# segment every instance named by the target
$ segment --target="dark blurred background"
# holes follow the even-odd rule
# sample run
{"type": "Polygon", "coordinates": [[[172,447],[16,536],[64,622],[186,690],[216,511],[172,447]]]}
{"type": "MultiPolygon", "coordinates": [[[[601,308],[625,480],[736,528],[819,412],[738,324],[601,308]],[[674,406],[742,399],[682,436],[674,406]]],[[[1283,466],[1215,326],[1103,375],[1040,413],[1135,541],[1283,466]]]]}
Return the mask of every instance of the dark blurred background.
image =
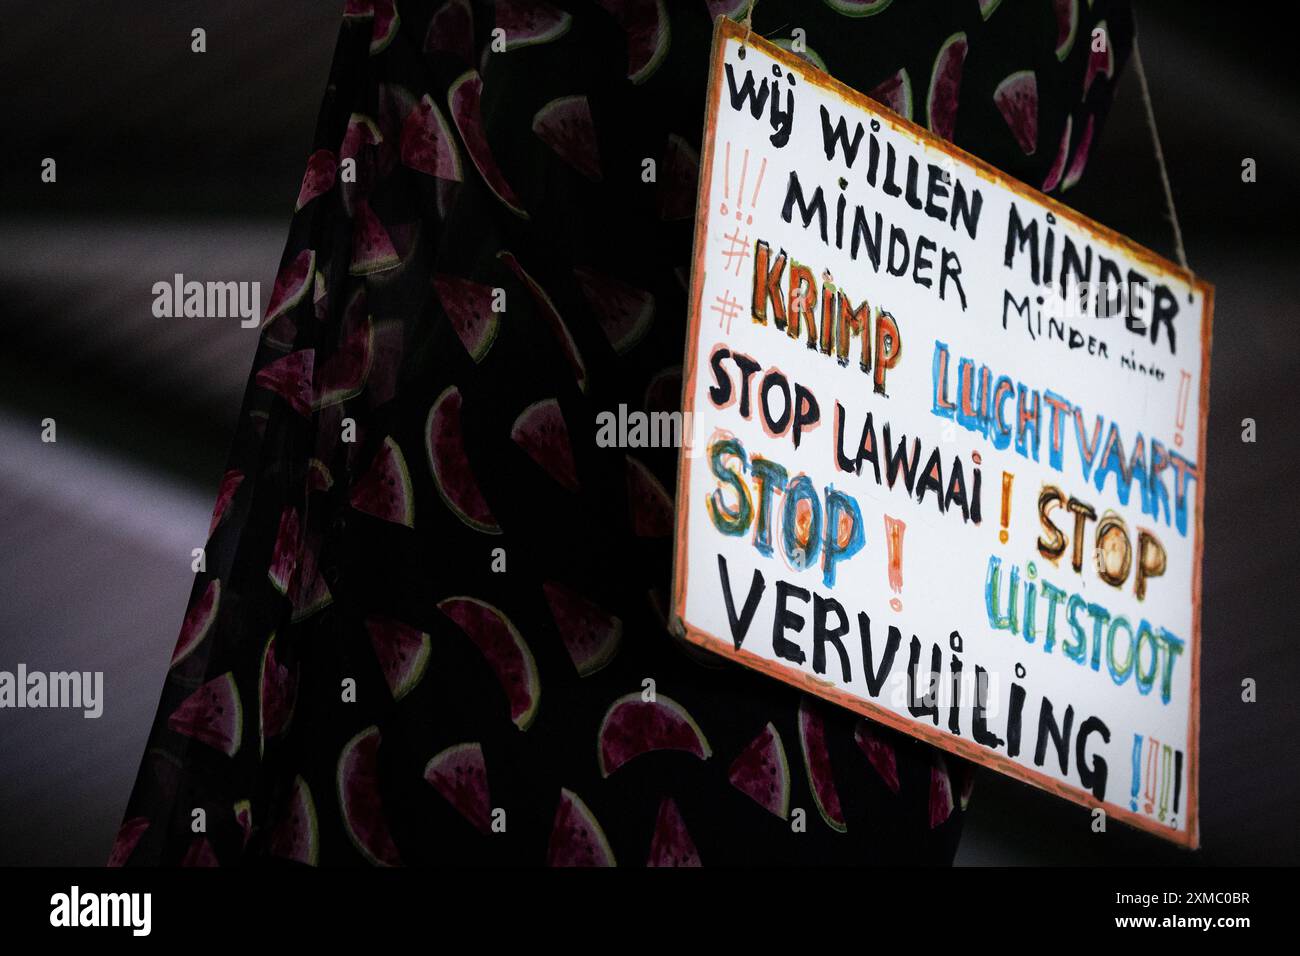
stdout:
{"type": "MultiPolygon", "coordinates": [[[[156,319],[151,285],[180,271],[188,280],[260,280],[265,308],[301,177],[336,38],[342,0],[190,0],[25,4],[0,0],[0,335],[0,669],[103,670],[107,708],[98,721],[67,711],[0,711],[0,864],[102,864],[130,790],[191,585],[191,549],[203,543],[258,334],[232,319],[156,319]],[[41,160],[57,158],[57,184],[40,183],[41,160]],[[206,29],[208,53],[190,53],[192,28],[206,29]],[[43,418],[57,420],[57,444],[39,441],[43,418]]],[[[1300,435],[1293,409],[1300,383],[1297,333],[1300,125],[1290,35],[1273,17],[1250,5],[1184,1],[1138,4],[1138,31],[1191,265],[1217,286],[1207,489],[1202,688],[1201,852],[1187,854],[1115,823],[1105,835],[1091,833],[1087,811],[985,770],[980,772],[957,863],[1300,863],[1300,773],[1295,764],[1300,736],[1300,654],[1293,625],[1300,582],[1300,435]],[[1241,681],[1258,681],[1258,703],[1241,702],[1241,681]],[[1257,421],[1257,443],[1241,442],[1242,419],[1257,421]],[[1258,182],[1241,182],[1245,158],[1257,160],[1258,182]]],[[[1063,198],[1088,215],[1173,258],[1172,239],[1135,74],[1130,63],[1086,178],[1063,198]]]]}

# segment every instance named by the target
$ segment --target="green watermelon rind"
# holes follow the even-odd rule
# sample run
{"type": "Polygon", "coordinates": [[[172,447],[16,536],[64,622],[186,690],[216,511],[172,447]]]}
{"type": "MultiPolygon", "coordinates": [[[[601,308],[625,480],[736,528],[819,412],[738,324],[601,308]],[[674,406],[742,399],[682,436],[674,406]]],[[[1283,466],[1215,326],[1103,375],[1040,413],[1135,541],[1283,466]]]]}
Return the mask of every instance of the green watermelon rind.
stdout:
{"type": "MultiPolygon", "coordinates": [[[[446,479],[435,457],[433,444],[430,439],[434,422],[444,401],[454,392],[459,395],[459,389],[454,384],[443,390],[430,408],[425,424],[425,438],[426,456],[439,494],[446,506],[466,525],[483,533],[496,535],[502,533],[502,529],[494,520],[490,523],[478,520],[469,515],[460,504],[454,501],[444,485],[446,479]]],[[[464,459],[464,467],[469,468],[468,460],[464,459]]]]}
{"type": "MultiPolygon", "coordinates": [[[[390,686],[390,691],[395,702],[402,700],[419,682],[424,675],[431,655],[431,639],[428,633],[419,631],[406,625],[400,625],[418,634],[420,647],[396,687],[390,686]]],[[[373,646],[375,642],[375,634],[370,625],[384,623],[399,623],[385,621],[377,617],[367,618],[365,625],[373,646]]]]}
{"type": "Polygon", "coordinates": [[[994,12],[998,9],[1003,0],[979,0],[980,12],[982,20],[986,21],[990,19],[994,12]]]}
{"type": "MultiPolygon", "coordinates": [[[[401,487],[401,500],[402,506],[400,516],[393,523],[410,528],[414,528],[414,494],[408,466],[400,447],[391,436],[386,436],[380,450],[372,461],[371,469],[375,468],[386,450],[388,459],[396,465],[401,487]]],[[[391,520],[384,516],[374,514],[358,507],[355,501],[356,487],[349,501],[350,505],[356,510],[369,514],[381,520],[391,520]]],[[[363,482],[372,472],[367,471],[362,480],[363,482]]]]}
{"type": "MultiPolygon", "coordinates": [[[[392,10],[392,17],[389,22],[387,31],[381,36],[377,37],[373,35],[369,46],[369,53],[373,56],[382,52],[389,47],[397,35],[399,30],[401,19],[395,3],[389,0],[389,5],[392,10]]],[[[376,24],[378,19],[376,14],[376,24]]]]}
{"type": "MultiPolygon", "coordinates": [[[[336,788],[343,826],[354,846],[368,862],[374,866],[385,867],[393,864],[378,857],[356,831],[353,824],[347,790],[348,782],[344,775],[351,757],[362,740],[381,735],[378,727],[372,725],[361,730],[346,743],[341,751],[336,770],[336,788]]],[[[391,842],[391,836],[385,829],[385,837],[391,842]]],[[[382,821],[386,829],[386,821],[382,821]]]]}
{"type": "Polygon", "coordinates": [[[823,72],[829,72],[824,60],[812,47],[807,47],[801,52],[792,49],[793,39],[789,38],[779,38],[771,41],[777,46],[803,59],[823,72]]]}
{"type": "MultiPolygon", "coordinates": [[[[319,820],[314,800],[309,786],[300,774],[294,778],[293,797],[290,802],[290,808],[296,801],[301,803],[301,808],[306,818],[305,835],[307,839],[306,859],[294,860],[308,866],[317,866],[319,862],[319,820]]],[[[287,813],[286,818],[293,814],[287,813]]],[[[285,821],[281,820],[281,827],[285,821]]],[[[274,846],[274,837],[271,842],[274,846]]]]}
{"type": "Polygon", "coordinates": [[[178,664],[187,659],[206,638],[210,632],[220,607],[221,588],[220,579],[213,579],[208,585],[195,608],[196,610],[208,601],[208,596],[211,595],[211,605],[200,620],[202,625],[191,629],[188,613],[182,627],[181,634],[169,665],[169,669],[175,668],[178,664]],[[189,637],[186,641],[186,630],[189,630],[189,637]]]}
{"type": "MultiPolygon", "coordinates": [[[[511,715],[512,722],[523,732],[531,726],[539,708],[541,690],[539,673],[531,650],[511,620],[499,609],[490,603],[468,595],[452,595],[438,602],[437,609],[460,628],[459,622],[447,610],[448,606],[458,602],[470,603],[486,611],[505,627],[522,661],[522,669],[526,677],[525,691],[528,699],[528,706],[518,715],[511,715]]],[[[508,689],[503,684],[502,689],[513,712],[515,702],[508,689]]],[[[470,633],[470,641],[478,647],[478,640],[470,633]]],[[[489,666],[497,673],[495,665],[489,660],[489,666]]]]}
{"type": "Polygon", "coordinates": [[[783,819],[789,819],[791,794],[791,778],[788,760],[783,742],[779,732],[773,723],[769,721],[762,732],[742,750],[742,755],[760,739],[765,735],[770,735],[772,742],[770,750],[774,751],[779,767],[779,777],[781,784],[781,799],[778,813],[737,784],[734,779],[734,763],[729,779],[733,787],[762,807],[783,819]]]}
{"type": "Polygon", "coordinates": [[[183,701],[177,711],[196,696],[213,684],[222,681],[229,690],[229,699],[232,704],[233,726],[228,735],[228,744],[223,748],[219,748],[215,745],[198,737],[177,731],[219,751],[230,757],[234,757],[240,749],[243,733],[243,706],[233,674],[229,671],[206,683],[183,701]]]}
{"type": "Polygon", "coordinates": [[[656,11],[658,31],[655,48],[648,59],[639,69],[629,74],[628,78],[635,86],[645,82],[659,69],[667,55],[671,44],[671,23],[663,0],[654,0],[656,7],[656,11]]]}
{"type": "Polygon", "coordinates": [[[1028,157],[1037,151],[1037,115],[1035,111],[1035,140],[1027,151],[1019,133],[1012,124],[1012,119],[1005,107],[1013,103],[1021,88],[1027,84],[1032,85],[1035,110],[1037,109],[1037,77],[1034,69],[1024,69],[1010,73],[996,85],[993,95],[993,100],[1017,144],[1028,157]]]}
{"type": "MultiPolygon", "coordinates": [[[[259,666],[258,695],[259,754],[264,756],[266,739],[265,726],[265,707],[264,692],[266,685],[266,669],[272,646],[276,638],[277,632],[272,631],[264,647],[259,666]]],[[[295,698],[291,703],[282,727],[277,731],[277,735],[283,735],[291,726],[296,707],[296,693],[295,698]]]]}
{"type": "MultiPolygon", "coordinates": [[[[662,707],[688,726],[694,734],[701,750],[701,754],[692,754],[702,760],[708,760],[712,755],[712,750],[704,734],[694,719],[682,705],[663,694],[656,694],[654,701],[645,701],[640,690],[622,696],[615,700],[606,711],[597,734],[596,747],[597,761],[602,777],[607,778],[619,769],[645,753],[651,752],[661,748],[649,747],[638,751],[627,757],[614,767],[607,767],[603,747],[604,739],[608,728],[617,710],[626,705],[662,707]]],[[[677,752],[692,753],[685,749],[677,752]]]]}
{"type": "Polygon", "coordinates": [[[872,92],[867,94],[876,102],[911,122],[914,111],[914,101],[912,84],[908,70],[904,67],[892,74],[874,88],[872,92]],[[902,92],[901,102],[898,108],[872,95],[890,81],[898,78],[898,84],[902,92]]]}
{"type": "MultiPolygon", "coordinates": [[[[936,85],[941,69],[946,66],[950,49],[959,43],[966,44],[968,49],[968,39],[965,31],[957,31],[947,37],[941,45],[932,66],[929,86],[927,94],[927,127],[937,135],[943,136],[943,133],[935,129],[934,110],[935,103],[936,85]]],[[[954,109],[954,123],[955,121],[955,107],[954,109]]]]}
{"type": "MultiPolygon", "coordinates": [[[[567,34],[572,27],[572,16],[566,11],[550,8],[560,15],[546,29],[540,29],[531,34],[524,33],[520,39],[514,38],[521,35],[516,30],[507,31],[505,39],[505,53],[531,46],[552,42],[567,34]]],[[[549,7],[548,3],[538,5],[549,7]]]]}
{"type": "Polygon", "coordinates": [[[823,802],[820,789],[818,788],[812,764],[808,734],[811,722],[816,719],[807,705],[806,700],[801,700],[798,717],[800,743],[806,774],[815,804],[823,820],[831,829],[841,833],[847,832],[847,822],[841,817],[834,817],[827,806],[823,802]]]}
{"type": "MultiPolygon", "coordinates": [[[[475,742],[466,742],[452,745],[435,754],[426,764],[423,773],[424,779],[455,809],[473,826],[478,829],[478,822],[469,818],[460,807],[456,806],[447,792],[435,782],[435,776],[449,763],[463,754],[471,753],[477,756],[476,762],[486,770],[481,743],[475,742]]],[[[490,805],[487,812],[491,816],[490,805]]]]}
{"type": "Polygon", "coordinates": [[[852,18],[861,18],[873,16],[882,12],[891,5],[892,0],[825,0],[827,6],[841,15],[852,18]]]}
{"type": "MultiPolygon", "coordinates": [[[[1077,37],[1080,17],[1079,13],[1078,0],[1068,0],[1070,13],[1070,25],[1068,35],[1059,40],[1055,48],[1055,54],[1058,60],[1063,62],[1068,58],[1077,37]]],[[[1058,21],[1058,33],[1059,31],[1059,19],[1058,21]]]]}
{"type": "MultiPolygon", "coordinates": [[[[559,820],[566,802],[573,816],[577,817],[596,840],[602,853],[602,860],[596,866],[612,867],[617,865],[616,858],[602,827],[585,802],[574,792],[566,788],[561,788],[560,802],[557,806],[555,821],[559,820]]],[[[548,860],[554,848],[548,845],[548,860]]],[[[550,840],[554,840],[554,826],[550,840]]]]}

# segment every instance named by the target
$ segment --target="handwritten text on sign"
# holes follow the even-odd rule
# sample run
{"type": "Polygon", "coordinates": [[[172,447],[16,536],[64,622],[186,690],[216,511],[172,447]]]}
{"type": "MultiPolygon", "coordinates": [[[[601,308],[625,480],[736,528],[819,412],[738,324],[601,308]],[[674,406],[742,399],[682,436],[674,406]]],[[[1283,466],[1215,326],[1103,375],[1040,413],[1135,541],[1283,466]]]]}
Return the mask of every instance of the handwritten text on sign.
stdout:
{"type": "Polygon", "coordinates": [[[782,51],[724,20],[716,36],[701,173],[685,398],[696,438],[680,472],[674,608],[690,639],[923,739],[1184,844],[1195,845],[1202,477],[1211,289],[1155,256],[966,155],[782,51]]]}

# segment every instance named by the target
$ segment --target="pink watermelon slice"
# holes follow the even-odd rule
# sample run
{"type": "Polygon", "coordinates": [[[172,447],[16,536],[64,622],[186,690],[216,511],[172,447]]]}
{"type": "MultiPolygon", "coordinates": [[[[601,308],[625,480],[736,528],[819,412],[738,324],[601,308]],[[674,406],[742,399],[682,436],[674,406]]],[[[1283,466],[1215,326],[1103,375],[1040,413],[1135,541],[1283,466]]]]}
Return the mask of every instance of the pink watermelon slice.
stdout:
{"type": "Polygon", "coordinates": [[[310,788],[302,776],[295,776],[287,803],[272,831],[269,840],[269,852],[274,857],[309,866],[317,866],[319,857],[319,829],[317,813],[310,788]]]}
{"type": "Polygon", "coordinates": [[[235,495],[244,478],[243,472],[233,468],[224,475],[219,487],[211,519],[208,533],[209,538],[224,518],[235,495]]]}
{"type": "Polygon", "coordinates": [[[486,184],[510,211],[525,219],[529,218],[519,199],[498,167],[490,149],[482,123],[480,103],[482,91],[482,79],[475,70],[468,70],[452,83],[447,94],[450,113],[471,158],[486,184]]]}
{"type": "Polygon", "coordinates": [[[602,829],[594,816],[578,795],[567,789],[562,789],[553,824],[548,850],[547,865],[553,867],[611,867],[616,865],[614,854],[602,829]]]}
{"type": "Polygon", "coordinates": [[[449,386],[434,403],[426,420],[426,450],[432,474],[442,499],[457,517],[467,525],[485,533],[499,534],[501,530],[482,495],[474,478],[464,448],[461,427],[462,396],[456,386],[449,386]]]}
{"type": "Polygon", "coordinates": [[[693,218],[697,198],[700,155],[691,144],[677,134],[670,132],[656,198],[659,218],[664,221],[673,221],[693,218]]]}
{"type": "Polygon", "coordinates": [[[243,836],[241,846],[246,847],[253,830],[253,821],[251,800],[246,799],[236,801],[233,805],[233,813],[237,824],[241,829],[243,836]]]}
{"type": "Polygon", "coordinates": [[[372,118],[364,114],[355,113],[350,116],[338,153],[340,169],[339,179],[345,208],[349,215],[354,215],[357,198],[368,194],[375,182],[377,157],[375,148],[384,140],[381,130],[372,118]],[[349,178],[345,164],[351,159],[355,174],[349,178]]]}
{"type": "Polygon", "coordinates": [[[309,158],[295,206],[295,211],[299,211],[313,199],[328,192],[334,185],[337,169],[337,161],[332,151],[324,148],[313,153],[309,158]]]}
{"type": "Polygon", "coordinates": [[[803,753],[805,768],[818,810],[829,827],[838,832],[847,832],[847,826],[836,787],[826,741],[824,720],[806,696],[801,699],[798,715],[801,749],[803,753]]]}
{"type": "Polygon", "coordinates": [[[264,753],[266,741],[284,733],[291,724],[296,704],[298,677],[296,670],[292,670],[282,662],[276,651],[276,632],[272,632],[264,648],[259,671],[259,753],[264,753]]]}
{"type": "Polygon", "coordinates": [[[282,265],[275,280],[262,325],[263,330],[273,321],[296,306],[312,285],[316,270],[316,258],[314,249],[303,249],[289,262],[282,265]]]}
{"type": "Polygon", "coordinates": [[[391,436],[385,438],[368,471],[354,484],[349,501],[354,509],[383,520],[408,527],[414,527],[413,494],[408,468],[400,448],[391,436]]]}
{"type": "Polygon", "coordinates": [[[587,96],[573,95],[556,98],[544,105],[535,115],[532,122],[533,132],[567,164],[589,180],[599,182],[603,179],[597,143],[596,133],[587,96]]]}
{"type": "Polygon", "coordinates": [[[497,0],[495,26],[504,31],[506,52],[524,47],[554,41],[569,31],[572,21],[571,15],[539,0],[497,0]]]}
{"type": "Polygon", "coordinates": [[[677,805],[670,797],[665,797],[660,806],[646,867],[698,867],[702,865],[697,849],[689,834],[677,805]]]}
{"type": "Polygon", "coordinates": [[[221,865],[209,840],[205,837],[200,836],[193,841],[180,862],[180,867],[191,868],[215,868],[221,865]]]}
{"type": "Polygon", "coordinates": [[[277,536],[273,549],[271,562],[268,568],[268,576],[273,586],[282,594],[286,594],[296,566],[299,547],[300,525],[298,513],[292,506],[286,506],[282,512],[278,528],[277,536]]]}
{"type": "Polygon", "coordinates": [[[589,268],[575,267],[574,272],[584,296],[597,318],[604,333],[617,353],[622,355],[640,342],[653,322],[655,302],[653,295],[589,268]]]}
{"type": "Polygon", "coordinates": [[[392,839],[384,814],[378,786],[380,733],[377,727],[371,726],[361,731],[345,745],[339,757],[337,773],[338,796],[346,831],[357,849],[367,861],[376,866],[396,866],[401,864],[400,854],[392,839]]]}
{"type": "Polygon", "coordinates": [[[994,102],[1011,130],[1022,151],[1027,155],[1032,155],[1037,150],[1038,132],[1038,113],[1039,101],[1036,75],[1033,70],[1022,70],[1010,74],[999,83],[993,94],[994,102]]]}
{"type": "Polygon", "coordinates": [[[711,749],[696,722],[680,704],[661,694],[652,701],[644,701],[641,692],[633,692],[615,700],[607,710],[598,733],[597,748],[598,763],[603,777],[607,777],[631,760],[645,753],[661,750],[672,750],[686,752],[702,760],[711,757],[711,749]]]}
{"type": "Polygon", "coordinates": [[[426,765],[424,777],[469,823],[485,834],[491,831],[491,807],[485,763],[481,745],[475,742],[454,745],[435,755],[426,765]]]}
{"type": "Polygon", "coordinates": [[[220,580],[211,580],[200,597],[187,611],[169,667],[173,668],[189,656],[200,643],[207,637],[216,618],[219,606],[221,590],[220,580]]]}
{"type": "Polygon", "coordinates": [[[950,818],[955,805],[950,780],[943,757],[936,754],[930,770],[929,805],[929,824],[932,829],[944,823],[950,818]]]}
{"type": "Polygon", "coordinates": [[[898,794],[900,789],[900,781],[898,773],[896,755],[893,746],[885,740],[865,721],[859,720],[855,729],[855,741],[879,776],[893,793],[898,794]]]}
{"type": "Polygon", "coordinates": [[[373,23],[369,51],[371,55],[379,54],[390,44],[397,34],[400,22],[400,18],[395,6],[394,0],[347,0],[344,11],[344,17],[348,19],[361,19],[373,17],[373,23]]]}
{"type": "Polygon", "coordinates": [[[906,68],[901,68],[868,92],[868,96],[885,106],[906,119],[911,120],[913,111],[913,96],[910,76],[906,68]]]}
{"type": "Polygon", "coordinates": [[[1073,46],[1077,33],[1079,14],[1078,0],[1053,0],[1053,6],[1056,14],[1058,27],[1058,34],[1055,52],[1058,60],[1063,61],[1067,58],[1073,46]]]}
{"type": "Polygon", "coordinates": [[[1062,183],[1061,188],[1062,192],[1071,188],[1081,179],[1088,162],[1093,138],[1095,116],[1089,115],[1062,183]]]}
{"type": "Polygon", "coordinates": [[[365,386],[373,360],[374,346],[372,321],[367,312],[365,286],[358,285],[345,309],[342,325],[342,341],[338,349],[317,367],[313,408],[317,409],[345,401],[359,394],[365,386]]]}
{"type": "Polygon", "coordinates": [[[431,643],[429,635],[399,622],[371,615],[364,623],[394,701],[400,700],[413,689],[424,675],[430,655],[431,643]]]}
{"type": "Polygon", "coordinates": [[[426,94],[411,110],[404,120],[401,133],[400,152],[402,163],[411,168],[443,180],[461,182],[463,174],[459,152],[447,121],[432,98],[426,94]]]}
{"type": "Polygon", "coordinates": [[[352,256],[349,268],[350,274],[361,276],[373,274],[397,267],[401,260],[391,237],[366,200],[362,199],[356,203],[352,240],[352,256]]]}
{"type": "Polygon", "coordinates": [[[641,84],[651,77],[666,57],[670,43],[670,22],[663,0],[598,0],[599,4],[616,20],[626,35],[628,71],[628,79],[635,84],[641,84]]]}
{"type": "Polygon", "coordinates": [[[319,532],[313,532],[301,551],[300,560],[291,579],[288,592],[293,610],[290,618],[294,623],[303,620],[328,606],[334,599],[319,569],[319,556],[322,544],[319,532]]]}
{"type": "Polygon", "coordinates": [[[314,360],[314,349],[303,349],[289,354],[270,363],[258,371],[255,377],[257,385],[283,398],[294,411],[305,418],[310,417],[313,396],[312,375],[314,360]]]}
{"type": "Polygon", "coordinates": [[[512,426],[511,437],[536,463],[561,485],[573,492],[578,492],[578,480],[567,428],[557,399],[545,399],[527,407],[518,417],[512,426]]]}
{"type": "Polygon", "coordinates": [[[790,774],[785,752],[779,733],[770,721],[760,734],[743,749],[729,769],[729,780],[735,788],[781,819],[787,819],[789,815],[790,793],[790,774]]]}
{"type": "Polygon", "coordinates": [[[327,492],[333,485],[334,481],[329,469],[320,458],[313,457],[308,460],[307,486],[309,492],[327,492]]]}
{"type": "Polygon", "coordinates": [[[649,412],[670,412],[682,410],[682,396],[683,386],[681,366],[671,366],[660,371],[653,377],[648,385],[643,399],[645,408],[649,412]]]}
{"type": "Polygon", "coordinates": [[[1042,185],[1042,192],[1050,192],[1058,186],[1063,175],[1068,159],[1071,142],[1072,128],[1072,116],[1067,116],[1057,155],[1042,185]]]}
{"type": "Polygon", "coordinates": [[[124,821],[118,832],[106,865],[114,868],[124,866],[129,860],[150,825],[150,820],[146,817],[136,817],[124,821]]]}
{"type": "Polygon", "coordinates": [[[232,673],[228,672],[209,681],[184,700],[168,718],[168,726],[174,731],[199,741],[229,756],[233,756],[239,750],[243,728],[243,717],[239,694],[232,673]]]}
{"type": "Polygon", "coordinates": [[[927,100],[927,121],[932,132],[950,142],[953,138],[964,64],[968,49],[968,41],[965,32],[958,32],[949,36],[941,46],[933,66],[927,100]]]}
{"type": "Polygon", "coordinates": [[[431,54],[449,54],[456,57],[465,65],[473,63],[473,22],[472,13],[468,0],[448,0],[431,18],[425,40],[424,51],[431,54]]]}
{"type": "Polygon", "coordinates": [[[559,343],[574,373],[579,389],[586,392],[586,375],[585,366],[572,335],[560,315],[550,297],[525,269],[513,254],[505,250],[498,252],[498,256],[515,274],[525,285],[534,301],[559,343]]]}
{"type": "Polygon", "coordinates": [[[580,676],[585,677],[595,673],[608,664],[617,652],[622,636],[622,623],[620,619],[607,613],[572,589],[558,582],[550,581],[543,584],[543,592],[564,645],[580,676]]]}
{"type": "Polygon", "coordinates": [[[669,536],[673,529],[673,502],[661,482],[636,458],[627,456],[627,490],[633,531],[636,536],[656,538],[669,536]]]}
{"type": "Polygon", "coordinates": [[[535,718],[540,698],[540,683],[533,655],[514,625],[494,606],[472,597],[456,596],[445,599],[438,604],[439,610],[459,627],[478,648],[497,677],[509,703],[511,720],[522,730],[526,730],[535,718]]]}
{"type": "Polygon", "coordinates": [[[500,314],[492,309],[496,289],[470,280],[447,274],[437,274],[432,279],[433,288],[458,338],[475,362],[481,362],[494,342],[499,330],[500,314]]]}
{"type": "Polygon", "coordinates": [[[1089,92],[1097,77],[1102,76],[1113,80],[1115,67],[1114,51],[1110,38],[1106,21],[1101,19],[1094,29],[1094,33],[1098,30],[1102,32],[1101,45],[1102,49],[1098,50],[1096,42],[1091,46],[1083,84],[1082,99],[1086,99],[1089,92]]]}
{"type": "Polygon", "coordinates": [[[826,0],[827,5],[837,12],[846,16],[858,18],[872,16],[881,12],[889,6],[892,0],[826,0]]]}

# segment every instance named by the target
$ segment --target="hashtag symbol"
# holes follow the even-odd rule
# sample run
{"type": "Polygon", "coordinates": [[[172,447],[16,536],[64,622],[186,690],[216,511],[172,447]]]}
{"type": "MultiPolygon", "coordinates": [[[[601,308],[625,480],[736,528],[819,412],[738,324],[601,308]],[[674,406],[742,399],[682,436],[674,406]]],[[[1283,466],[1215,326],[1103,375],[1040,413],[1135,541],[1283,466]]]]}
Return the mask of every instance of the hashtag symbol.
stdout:
{"type": "Polygon", "coordinates": [[[732,233],[724,236],[729,243],[728,247],[721,252],[725,260],[724,271],[730,268],[733,263],[735,264],[734,274],[739,277],[745,259],[750,256],[749,243],[749,236],[740,237],[738,226],[732,233]]]}
{"type": "Polygon", "coordinates": [[[729,335],[732,320],[741,313],[741,303],[731,294],[730,290],[726,290],[722,295],[715,297],[715,303],[710,310],[719,314],[719,327],[723,328],[725,322],[725,331],[729,335]]]}

